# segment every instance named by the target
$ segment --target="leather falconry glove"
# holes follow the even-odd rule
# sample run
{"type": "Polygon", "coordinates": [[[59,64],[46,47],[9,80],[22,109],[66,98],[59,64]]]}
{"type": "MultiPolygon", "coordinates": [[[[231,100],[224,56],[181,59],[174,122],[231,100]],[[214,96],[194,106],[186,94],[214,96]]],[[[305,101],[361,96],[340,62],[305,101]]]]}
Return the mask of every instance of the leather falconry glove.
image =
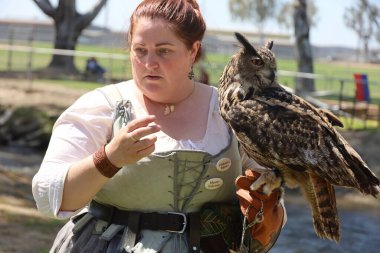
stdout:
{"type": "Polygon", "coordinates": [[[251,184],[259,178],[260,173],[250,170],[246,170],[244,176],[240,176],[236,179],[235,183],[237,187],[237,193],[239,200],[241,212],[244,216],[242,243],[241,248],[243,245],[243,241],[247,232],[250,236],[249,245],[250,251],[255,250],[259,250],[253,252],[267,252],[273,245],[276,241],[283,225],[284,212],[284,208],[279,201],[281,197],[282,189],[278,188],[276,189],[269,195],[262,193],[262,186],[256,191],[252,191],[250,188],[251,184]]]}

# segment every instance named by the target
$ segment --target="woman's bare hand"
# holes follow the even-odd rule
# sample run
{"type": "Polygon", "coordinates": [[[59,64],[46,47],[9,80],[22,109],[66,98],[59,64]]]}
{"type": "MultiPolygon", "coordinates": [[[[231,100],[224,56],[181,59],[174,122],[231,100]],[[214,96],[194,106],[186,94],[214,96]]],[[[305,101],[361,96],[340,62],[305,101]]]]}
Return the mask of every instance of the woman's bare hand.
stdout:
{"type": "Polygon", "coordinates": [[[118,167],[120,167],[137,162],[137,161],[146,156],[152,153],[155,149],[155,144],[157,137],[151,134],[157,133],[161,129],[159,125],[152,124],[156,118],[151,115],[146,117],[130,121],[125,127],[123,127],[111,141],[111,142],[107,144],[105,148],[107,156],[111,163],[118,167]]]}

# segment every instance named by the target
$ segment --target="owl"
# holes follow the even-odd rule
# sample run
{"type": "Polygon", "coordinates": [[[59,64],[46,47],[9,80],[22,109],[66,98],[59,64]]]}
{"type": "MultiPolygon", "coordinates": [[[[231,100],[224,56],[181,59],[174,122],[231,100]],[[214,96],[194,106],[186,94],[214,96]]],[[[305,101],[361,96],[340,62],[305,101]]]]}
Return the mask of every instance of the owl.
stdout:
{"type": "MultiPolygon", "coordinates": [[[[248,156],[264,167],[276,169],[287,186],[300,188],[311,208],[314,228],[316,233],[319,237],[332,240],[338,242],[340,238],[338,214],[334,186],[340,186],[354,188],[365,194],[369,194],[376,197],[380,192],[379,180],[359,155],[339,133],[334,126],[344,126],[332,112],[317,108],[302,98],[287,91],[278,83],[276,76],[276,64],[275,55],[271,50],[274,42],[269,42],[263,47],[255,49],[243,35],[236,33],[236,37],[243,47],[231,59],[225,68],[219,82],[218,91],[220,114],[235,134],[241,146],[248,156]]],[[[262,182],[257,182],[251,186],[253,190],[268,182],[262,176],[262,182]]],[[[274,185],[277,183],[269,182],[274,185]]]]}

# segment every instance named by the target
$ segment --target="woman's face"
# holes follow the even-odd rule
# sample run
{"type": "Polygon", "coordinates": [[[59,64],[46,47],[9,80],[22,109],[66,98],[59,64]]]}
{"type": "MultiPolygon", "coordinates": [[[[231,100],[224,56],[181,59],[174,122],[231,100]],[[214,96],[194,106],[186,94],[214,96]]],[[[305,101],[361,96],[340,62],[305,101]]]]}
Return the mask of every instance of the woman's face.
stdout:
{"type": "Polygon", "coordinates": [[[167,22],[162,19],[156,19],[140,18],[135,25],[131,42],[131,53],[132,71],[135,82],[144,95],[157,102],[168,103],[176,103],[175,99],[180,95],[182,90],[188,90],[186,85],[192,85],[192,82],[187,77],[195,58],[200,43],[196,42],[190,50],[186,46],[169,27],[167,22]]]}

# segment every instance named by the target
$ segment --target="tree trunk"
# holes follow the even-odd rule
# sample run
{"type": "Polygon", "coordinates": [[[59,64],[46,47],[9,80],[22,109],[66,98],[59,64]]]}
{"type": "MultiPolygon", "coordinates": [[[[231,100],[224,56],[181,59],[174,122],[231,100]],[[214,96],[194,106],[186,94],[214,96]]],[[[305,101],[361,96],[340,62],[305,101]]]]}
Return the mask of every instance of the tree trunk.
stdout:
{"type": "Polygon", "coordinates": [[[370,61],[369,54],[369,45],[368,47],[370,37],[369,35],[365,35],[363,38],[363,44],[364,62],[368,62],[370,61]]]}
{"type": "MultiPolygon", "coordinates": [[[[77,12],[76,7],[76,0],[60,0],[57,7],[52,6],[49,0],[33,0],[43,12],[54,20],[55,28],[55,36],[54,49],[75,50],[79,37],[84,29],[88,26],[97,15],[108,0],[98,0],[92,10],[82,15],[77,12]]],[[[53,74],[62,74],[60,75],[74,74],[74,75],[79,73],[74,64],[74,56],[54,54],[46,72],[53,74]]]]}
{"type": "MultiPolygon", "coordinates": [[[[313,62],[312,49],[309,38],[309,25],[307,15],[307,5],[306,0],[295,0],[294,18],[296,46],[296,53],[298,68],[298,72],[309,73],[313,73],[313,62]]],[[[315,91],[314,79],[306,78],[296,78],[296,94],[307,92],[315,91]]]]}
{"type": "MultiPolygon", "coordinates": [[[[55,22],[55,31],[56,31],[55,35],[54,48],[57,49],[71,50],[75,50],[81,31],[74,24],[74,17],[66,18],[60,22],[55,22]]],[[[74,56],[68,55],[54,54],[48,68],[52,71],[59,70],[62,74],[62,70],[65,73],[75,74],[79,73],[74,64],[74,56]]]]}

